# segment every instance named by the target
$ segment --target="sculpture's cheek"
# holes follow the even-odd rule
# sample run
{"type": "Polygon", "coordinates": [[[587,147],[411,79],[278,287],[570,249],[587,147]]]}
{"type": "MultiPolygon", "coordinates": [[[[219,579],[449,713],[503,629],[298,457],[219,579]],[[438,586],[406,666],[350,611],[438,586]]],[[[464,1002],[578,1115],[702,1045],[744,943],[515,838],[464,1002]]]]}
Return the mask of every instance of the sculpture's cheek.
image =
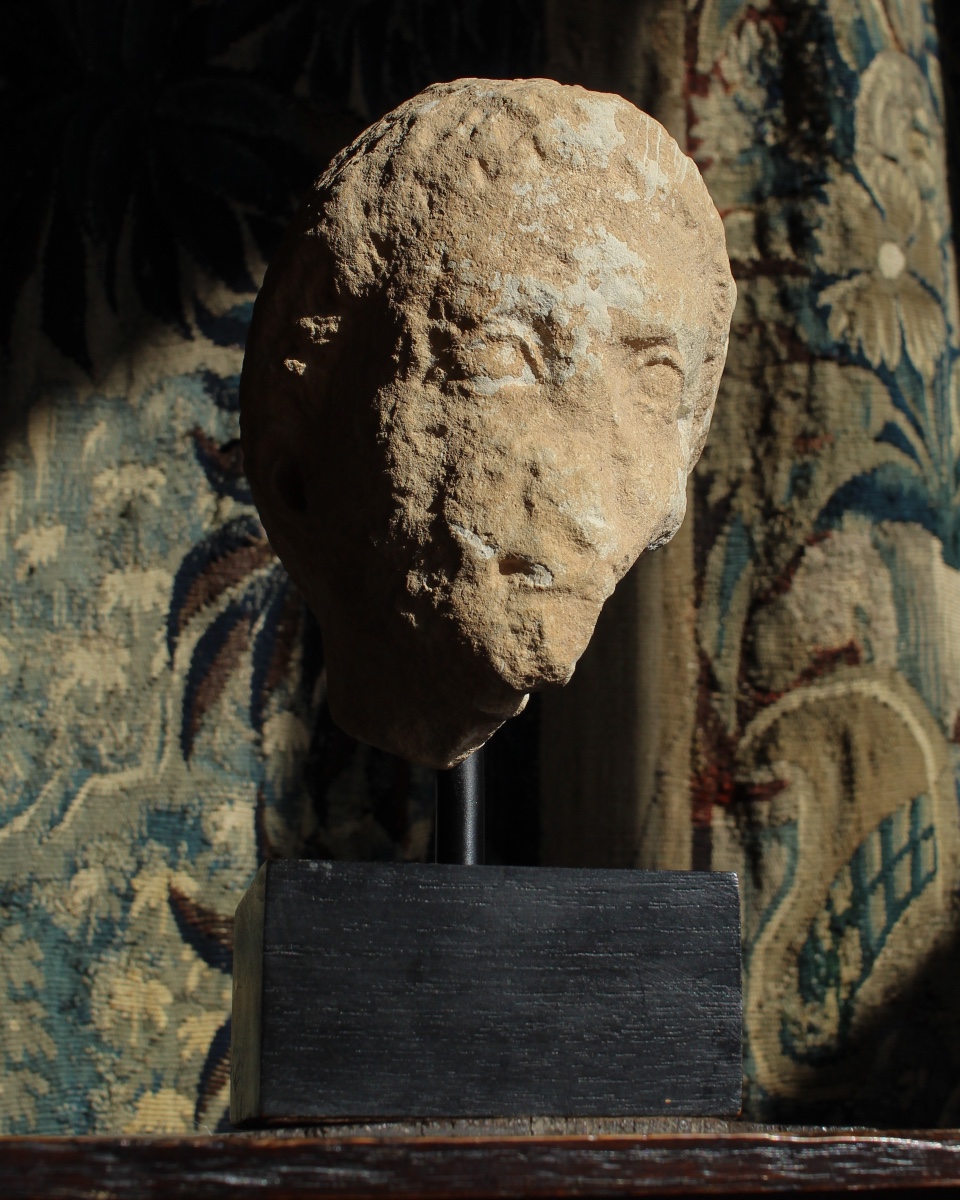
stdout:
{"type": "Polygon", "coordinates": [[[619,481],[619,509],[634,559],[649,548],[661,544],[675,533],[684,515],[685,507],[687,470],[681,439],[674,429],[658,438],[651,438],[647,460],[634,460],[625,468],[619,481]]]}

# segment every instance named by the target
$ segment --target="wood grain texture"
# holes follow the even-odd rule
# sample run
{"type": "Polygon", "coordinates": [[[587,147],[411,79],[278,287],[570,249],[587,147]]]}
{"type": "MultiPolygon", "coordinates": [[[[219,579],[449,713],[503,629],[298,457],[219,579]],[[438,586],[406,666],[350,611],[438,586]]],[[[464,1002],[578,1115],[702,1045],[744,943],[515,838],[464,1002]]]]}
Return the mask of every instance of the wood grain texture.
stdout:
{"type": "Polygon", "coordinates": [[[736,1115],[741,1094],[739,901],[735,876],[725,874],[402,864],[356,864],[292,861],[267,864],[238,910],[234,966],[235,990],[233,1121],[308,1124],[337,1118],[655,1115],[736,1115]],[[252,1009],[260,998],[259,1035],[252,1009]]]}
{"type": "Polygon", "coordinates": [[[592,1197],[810,1192],[834,1196],[851,1187],[875,1195],[914,1194],[922,1189],[942,1198],[960,1187],[960,1134],[925,1132],[884,1135],[860,1132],[791,1134],[667,1135],[626,1138],[313,1139],[238,1135],[209,1138],[48,1138],[0,1138],[0,1194],[7,1200],[60,1200],[154,1200],[177,1197],[195,1200],[310,1200],[323,1196],[347,1200],[428,1197],[475,1200],[485,1197],[592,1197]]]}

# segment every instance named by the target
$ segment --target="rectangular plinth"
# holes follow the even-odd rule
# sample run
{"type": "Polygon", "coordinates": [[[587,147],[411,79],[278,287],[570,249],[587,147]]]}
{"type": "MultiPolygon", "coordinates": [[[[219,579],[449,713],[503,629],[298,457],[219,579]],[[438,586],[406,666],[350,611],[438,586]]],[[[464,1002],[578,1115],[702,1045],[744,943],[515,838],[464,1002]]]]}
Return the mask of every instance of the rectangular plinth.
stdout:
{"type": "Polygon", "coordinates": [[[236,1124],[316,1123],[336,1119],[370,1120],[406,1117],[736,1115],[741,1099],[739,898],[735,875],[716,873],[288,861],[265,864],[238,908],[235,938],[231,1117],[236,1124]]]}

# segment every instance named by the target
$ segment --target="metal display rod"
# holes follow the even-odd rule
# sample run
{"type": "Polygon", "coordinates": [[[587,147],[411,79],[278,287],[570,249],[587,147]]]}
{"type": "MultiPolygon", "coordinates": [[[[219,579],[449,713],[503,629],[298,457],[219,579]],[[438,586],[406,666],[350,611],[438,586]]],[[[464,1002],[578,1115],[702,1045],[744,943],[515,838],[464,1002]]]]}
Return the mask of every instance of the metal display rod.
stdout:
{"type": "Polygon", "coordinates": [[[436,771],[436,816],[435,861],[441,863],[468,865],[482,865],[484,861],[484,771],[483,750],[479,749],[452,769],[436,771]]]}

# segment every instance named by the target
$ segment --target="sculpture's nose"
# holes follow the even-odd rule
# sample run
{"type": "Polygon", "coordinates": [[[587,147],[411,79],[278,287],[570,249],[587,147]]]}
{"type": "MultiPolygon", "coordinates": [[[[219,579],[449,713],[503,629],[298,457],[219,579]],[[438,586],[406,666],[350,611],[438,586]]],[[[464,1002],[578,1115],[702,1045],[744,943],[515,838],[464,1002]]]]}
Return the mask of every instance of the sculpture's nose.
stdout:
{"type": "Polygon", "coordinates": [[[484,536],[468,526],[455,522],[450,525],[450,531],[469,561],[485,565],[489,575],[509,577],[516,582],[539,588],[546,588],[553,585],[556,571],[542,561],[539,546],[535,548],[530,545],[530,539],[518,537],[516,531],[502,529],[502,536],[497,533],[488,533],[484,536]]]}
{"type": "Polygon", "coordinates": [[[497,561],[497,566],[501,576],[519,577],[519,581],[536,588],[548,588],[552,586],[555,578],[554,573],[549,567],[542,563],[536,562],[526,556],[518,554],[512,554],[508,552],[500,556],[497,561]]]}

